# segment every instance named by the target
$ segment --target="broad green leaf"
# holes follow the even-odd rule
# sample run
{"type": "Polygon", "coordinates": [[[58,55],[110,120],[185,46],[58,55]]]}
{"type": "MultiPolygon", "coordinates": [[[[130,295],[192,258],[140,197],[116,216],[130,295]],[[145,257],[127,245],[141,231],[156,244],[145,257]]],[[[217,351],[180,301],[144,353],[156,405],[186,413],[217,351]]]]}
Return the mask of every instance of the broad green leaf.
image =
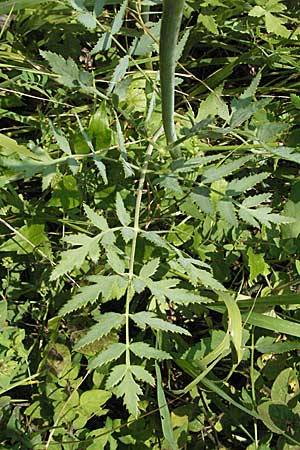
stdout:
{"type": "Polygon", "coordinates": [[[278,434],[282,434],[286,432],[289,426],[296,426],[299,422],[299,417],[291,411],[291,408],[284,404],[271,401],[267,401],[257,406],[257,410],[260,418],[268,429],[274,433],[278,434]]]}
{"type": "Polygon", "coordinates": [[[157,361],[155,364],[157,384],[157,397],[160,416],[162,427],[163,433],[168,445],[171,450],[178,450],[178,449],[173,429],[169,410],[167,401],[163,390],[161,372],[157,361]]]}
{"type": "Polygon", "coordinates": [[[194,268],[198,281],[206,287],[210,288],[214,290],[225,290],[224,286],[215,279],[212,274],[205,270],[194,268]]]}
{"type": "Polygon", "coordinates": [[[102,161],[102,160],[101,156],[93,154],[93,160],[99,172],[104,183],[104,184],[108,184],[107,174],[106,171],[106,167],[102,161]]]}
{"type": "Polygon", "coordinates": [[[241,361],[243,356],[242,343],[242,331],[243,329],[242,324],[242,320],[239,308],[236,301],[228,293],[223,292],[219,294],[220,300],[224,301],[227,309],[228,317],[228,330],[235,354],[236,362],[238,365],[241,361]]]}
{"type": "Polygon", "coordinates": [[[261,80],[262,74],[260,70],[255,77],[252,80],[250,84],[244,91],[241,95],[240,94],[239,100],[246,100],[250,103],[252,99],[255,95],[258,87],[261,80]]]}
{"type": "Polygon", "coordinates": [[[134,232],[133,228],[122,227],[121,232],[123,238],[126,243],[130,242],[133,238],[134,236],[134,232]]]}
{"type": "Polygon", "coordinates": [[[143,265],[139,275],[140,278],[145,279],[149,278],[153,275],[154,275],[158,268],[160,263],[160,258],[156,258],[152,260],[143,265]]]}
{"type": "Polygon", "coordinates": [[[62,132],[59,132],[57,128],[50,122],[51,129],[54,136],[60,148],[65,154],[70,155],[72,154],[70,146],[68,141],[64,135],[63,136],[62,132]]]}
{"type": "Polygon", "coordinates": [[[103,9],[105,2],[105,0],[95,0],[94,10],[94,14],[97,16],[99,16],[101,13],[103,9]]]}
{"type": "Polygon", "coordinates": [[[266,10],[265,14],[265,18],[266,28],[268,33],[274,33],[275,35],[287,38],[291,35],[291,31],[283,25],[286,21],[287,20],[277,16],[266,10]]]}
{"type": "Polygon", "coordinates": [[[107,401],[111,397],[111,393],[104,390],[96,389],[92,389],[82,393],[80,397],[80,406],[82,410],[82,412],[88,415],[96,414],[97,416],[97,412],[107,401]]]}
{"type": "Polygon", "coordinates": [[[48,2],[50,0],[8,0],[6,1],[2,1],[0,5],[0,14],[6,14],[10,12],[11,10],[16,11],[21,10],[27,8],[34,8],[40,5],[40,4],[48,2]]]}
{"type": "Polygon", "coordinates": [[[200,121],[205,119],[210,116],[213,117],[217,115],[223,119],[228,121],[230,117],[229,113],[228,108],[222,97],[223,86],[222,85],[215,89],[215,91],[210,93],[206,99],[201,102],[196,119],[195,118],[196,122],[200,122],[200,121]]]}
{"type": "Polygon", "coordinates": [[[127,55],[120,59],[118,64],[115,69],[109,85],[107,93],[110,94],[112,93],[118,83],[122,80],[126,73],[129,65],[129,56],[127,55]]]}
{"type": "Polygon", "coordinates": [[[80,268],[87,257],[89,257],[96,262],[99,257],[100,253],[100,249],[98,244],[99,240],[99,236],[95,236],[97,237],[91,238],[86,237],[86,242],[82,246],[78,248],[65,251],[61,253],[61,260],[56,266],[54,270],[51,275],[50,280],[54,281],[55,280],[76,268],[80,268]]]}
{"type": "Polygon", "coordinates": [[[191,201],[195,203],[199,208],[202,211],[208,214],[213,215],[214,213],[213,207],[210,198],[210,191],[208,187],[204,186],[199,186],[201,187],[196,188],[193,193],[191,193],[190,197],[191,201]]]}
{"type": "Polygon", "coordinates": [[[122,379],[124,378],[127,368],[128,367],[124,364],[120,365],[118,365],[113,368],[110,373],[108,379],[107,377],[106,385],[106,389],[110,389],[119,384],[122,379]]]}
{"type": "Polygon", "coordinates": [[[249,12],[248,15],[254,17],[261,17],[265,15],[266,10],[260,6],[259,5],[255,5],[249,12]]]}
{"type": "Polygon", "coordinates": [[[62,207],[66,211],[75,208],[80,204],[82,199],[81,194],[79,190],[76,178],[72,175],[64,175],[64,176],[54,189],[51,198],[48,203],[49,206],[53,206],[62,207]]]}
{"type": "Polygon", "coordinates": [[[89,304],[93,304],[98,298],[100,294],[99,285],[95,284],[94,285],[84,286],[80,288],[80,292],[74,296],[60,309],[58,315],[63,316],[72,312],[88,305],[89,304]]]}
{"type": "Polygon", "coordinates": [[[4,154],[6,156],[10,157],[15,154],[16,155],[30,158],[34,159],[39,160],[38,156],[36,155],[24,146],[19,144],[13,139],[1,133],[0,134],[0,154],[4,154]]]}
{"type": "Polygon", "coordinates": [[[97,27],[97,23],[95,15],[89,12],[90,11],[87,11],[76,14],[76,19],[89,30],[93,30],[97,27]]]}
{"type": "Polygon", "coordinates": [[[119,274],[123,274],[125,271],[125,263],[113,249],[112,247],[107,247],[106,250],[107,261],[110,266],[115,272],[119,274]]]}
{"type": "Polygon", "coordinates": [[[106,32],[101,35],[96,44],[92,49],[90,53],[93,55],[109,50],[111,46],[112,42],[112,36],[110,32],[106,32]]]}
{"type": "Polygon", "coordinates": [[[250,273],[249,282],[251,283],[256,280],[259,275],[267,276],[270,272],[270,270],[269,266],[265,261],[264,256],[265,255],[261,254],[254,253],[252,247],[249,247],[247,251],[248,260],[248,264],[250,269],[250,273]]]}
{"type": "Polygon", "coordinates": [[[277,333],[281,333],[297,337],[300,337],[300,324],[286,319],[282,319],[268,315],[261,314],[259,313],[253,312],[249,314],[247,313],[242,315],[243,320],[247,320],[247,322],[255,326],[273,331],[277,333]]]}
{"type": "Polygon", "coordinates": [[[124,315],[117,313],[109,312],[102,315],[98,323],[92,326],[89,330],[86,335],[81,338],[75,345],[75,350],[80,348],[91,343],[100,338],[106,335],[113,329],[119,329],[123,324],[125,319],[124,315]]]}
{"type": "Polygon", "coordinates": [[[94,142],[94,146],[96,151],[107,148],[111,145],[112,133],[110,126],[110,122],[108,112],[108,106],[106,101],[102,101],[99,107],[91,117],[89,124],[88,131],[91,135],[94,142]]]}
{"type": "Polygon", "coordinates": [[[88,72],[78,68],[78,67],[74,60],[69,57],[66,61],[62,56],[57,54],[50,51],[45,51],[41,50],[40,53],[43,58],[47,60],[50,65],[53,72],[59,76],[58,81],[65,86],[69,88],[80,87],[92,87],[92,75],[88,72]]]}
{"type": "Polygon", "coordinates": [[[145,328],[147,325],[154,329],[173,333],[177,333],[184,334],[190,336],[190,332],[183,328],[176,325],[172,323],[168,322],[156,317],[154,313],[148,312],[144,311],[146,312],[142,312],[130,315],[131,319],[141,328],[145,328]]]}
{"type": "Polygon", "coordinates": [[[109,229],[109,228],[108,224],[106,220],[103,216],[96,213],[87,205],[85,204],[83,205],[85,213],[88,218],[92,223],[92,224],[98,228],[102,231],[105,231],[109,229]]]}
{"type": "Polygon", "coordinates": [[[272,100],[272,98],[264,98],[255,102],[248,103],[247,99],[233,100],[231,105],[233,110],[230,121],[230,127],[235,128],[239,126],[259,111],[265,108],[272,100]]]}
{"type": "Polygon", "coordinates": [[[231,181],[227,186],[226,190],[226,194],[230,195],[231,196],[236,196],[246,192],[249,189],[253,188],[256,184],[260,183],[270,175],[270,174],[266,172],[256,174],[252,175],[239,179],[236,178],[231,181]]]}
{"type": "Polygon", "coordinates": [[[164,239],[159,236],[159,234],[153,231],[142,231],[141,234],[145,238],[159,247],[169,249],[169,245],[168,244],[164,239]]]}
{"type": "Polygon", "coordinates": [[[288,367],[280,372],[276,378],[273,384],[271,392],[271,398],[273,402],[280,403],[288,404],[288,403],[294,396],[299,390],[299,386],[298,375],[296,370],[290,367],[288,367]]]}
{"type": "Polygon", "coordinates": [[[131,344],[130,345],[130,349],[134,354],[140,358],[163,360],[166,359],[172,359],[171,355],[168,353],[162,350],[157,349],[152,347],[148,344],[143,342],[135,342],[131,344]]]}
{"type": "Polygon", "coordinates": [[[218,35],[219,34],[217,24],[213,16],[209,15],[199,14],[197,21],[198,23],[202,23],[207,30],[214,35],[218,35]]]}
{"type": "Polygon", "coordinates": [[[136,365],[132,365],[131,364],[130,369],[135,378],[141,381],[151,385],[151,386],[155,386],[155,380],[153,377],[144,367],[136,365]]]}
{"type": "Polygon", "coordinates": [[[157,38],[157,42],[159,39],[159,37],[161,22],[160,20],[156,22],[147,23],[147,29],[151,32],[144,32],[144,33],[139,39],[136,44],[134,48],[133,55],[138,56],[145,56],[151,52],[156,41],[152,38],[157,38]]]}
{"type": "Polygon", "coordinates": [[[120,9],[116,15],[113,22],[111,29],[111,33],[112,35],[117,34],[120,30],[122,26],[126,9],[128,4],[128,0],[124,0],[120,9]]]}
{"type": "Polygon", "coordinates": [[[289,199],[286,203],[284,207],[284,214],[287,216],[295,219],[295,223],[286,224],[282,226],[282,234],[285,239],[297,238],[300,233],[300,182],[296,182],[293,186],[290,195],[289,199]]]}
{"type": "Polygon", "coordinates": [[[268,336],[264,337],[262,337],[258,339],[255,345],[255,348],[258,352],[263,353],[274,353],[278,354],[285,353],[296,350],[300,351],[300,342],[295,340],[293,341],[288,340],[286,341],[282,341],[276,342],[274,337],[268,336]]]}
{"type": "Polygon", "coordinates": [[[132,375],[130,368],[128,368],[125,373],[124,377],[120,384],[115,388],[115,394],[119,397],[123,397],[125,405],[129,413],[135,417],[138,417],[139,411],[138,405],[139,401],[139,398],[143,393],[139,385],[135,381],[132,375]]]}
{"type": "Polygon", "coordinates": [[[254,157],[247,155],[249,156],[244,156],[235,160],[222,164],[218,167],[211,167],[205,170],[203,174],[203,182],[206,183],[211,183],[215,181],[223,178],[230,175],[242,167],[254,157]]]}
{"type": "Polygon", "coordinates": [[[119,192],[118,191],[116,198],[116,209],[117,215],[119,220],[123,226],[127,226],[130,224],[131,220],[129,213],[127,212],[122,198],[119,192]]]}
{"type": "Polygon", "coordinates": [[[237,221],[235,209],[233,204],[229,199],[225,198],[217,202],[217,210],[222,218],[229,224],[234,227],[238,225],[238,221],[237,221]]]}
{"type": "Polygon", "coordinates": [[[110,362],[117,359],[124,353],[126,349],[126,345],[121,343],[115,343],[111,345],[106,349],[99,354],[90,362],[89,367],[90,369],[94,369],[110,362]]]}
{"type": "Polygon", "coordinates": [[[122,298],[126,291],[128,286],[128,280],[127,278],[117,274],[113,275],[114,274],[110,274],[106,276],[97,275],[88,277],[89,281],[97,283],[99,290],[102,296],[102,301],[103,303],[114,299],[118,300],[122,298]]]}
{"type": "Polygon", "coordinates": [[[36,248],[42,251],[47,255],[51,256],[51,248],[48,236],[45,232],[45,225],[41,223],[30,223],[29,221],[28,225],[25,225],[19,228],[17,234],[11,238],[4,241],[0,247],[0,252],[15,252],[19,255],[36,254],[36,248]]]}
{"type": "Polygon", "coordinates": [[[147,285],[150,290],[155,297],[163,301],[167,298],[176,304],[187,305],[191,303],[207,303],[211,301],[209,298],[200,295],[192,291],[186,289],[174,288],[178,283],[179,280],[175,279],[167,279],[163,280],[156,281],[148,280],[147,285]]]}

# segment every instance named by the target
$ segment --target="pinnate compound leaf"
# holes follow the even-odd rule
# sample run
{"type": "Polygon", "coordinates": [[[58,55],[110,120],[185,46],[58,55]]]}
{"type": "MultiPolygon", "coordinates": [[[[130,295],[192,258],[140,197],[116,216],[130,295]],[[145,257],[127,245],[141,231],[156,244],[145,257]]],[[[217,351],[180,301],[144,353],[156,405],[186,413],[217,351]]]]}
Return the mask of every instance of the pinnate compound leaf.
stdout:
{"type": "Polygon", "coordinates": [[[102,216],[94,212],[88,205],[84,204],[84,209],[85,213],[88,218],[92,223],[95,226],[102,231],[107,231],[109,228],[108,224],[105,218],[102,216]]]}
{"type": "Polygon", "coordinates": [[[131,220],[129,213],[126,211],[123,200],[120,194],[121,193],[117,193],[116,200],[116,210],[118,218],[122,225],[126,227],[127,226],[130,224],[131,220]]]}
{"type": "Polygon", "coordinates": [[[85,336],[84,336],[77,342],[75,346],[75,350],[80,348],[91,343],[100,338],[108,334],[112,329],[119,329],[123,325],[124,321],[124,315],[117,313],[109,312],[102,315],[100,321],[96,324],[91,327],[85,336]]]}
{"type": "Polygon", "coordinates": [[[156,258],[146,263],[142,268],[140,272],[139,277],[143,279],[149,278],[153,275],[154,275],[158,268],[160,263],[160,259],[158,258],[156,258]]]}
{"type": "Polygon", "coordinates": [[[130,349],[134,354],[140,358],[153,359],[159,360],[172,359],[171,355],[168,353],[162,350],[157,349],[152,347],[148,344],[143,342],[135,342],[130,345],[130,349]]]}
{"type": "Polygon", "coordinates": [[[140,387],[133,378],[130,368],[128,368],[125,373],[124,377],[120,384],[115,388],[115,394],[119,397],[123,397],[125,405],[129,413],[136,417],[138,416],[139,412],[138,404],[139,398],[143,393],[140,387]]]}
{"type": "Polygon", "coordinates": [[[173,333],[177,333],[186,335],[190,336],[189,331],[172,323],[168,322],[157,317],[154,313],[145,311],[130,315],[131,319],[142,329],[148,326],[156,330],[160,330],[173,333]]]}
{"type": "Polygon", "coordinates": [[[141,366],[135,365],[131,365],[130,368],[135,378],[153,386],[155,385],[155,380],[151,374],[145,369],[141,366]]]}
{"type": "Polygon", "coordinates": [[[94,369],[110,362],[117,359],[124,353],[126,349],[126,345],[122,343],[114,343],[105,350],[103,351],[94,358],[89,365],[89,369],[94,369]]]}

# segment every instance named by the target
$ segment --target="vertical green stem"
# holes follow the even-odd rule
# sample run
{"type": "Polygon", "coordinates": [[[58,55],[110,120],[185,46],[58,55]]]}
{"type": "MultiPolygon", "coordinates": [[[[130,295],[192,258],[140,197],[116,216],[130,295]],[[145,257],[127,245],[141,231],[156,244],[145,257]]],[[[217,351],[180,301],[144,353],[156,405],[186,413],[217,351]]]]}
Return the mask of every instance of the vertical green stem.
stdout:
{"type": "Polygon", "coordinates": [[[129,272],[128,274],[129,280],[126,298],[125,315],[125,323],[126,347],[127,345],[126,354],[126,365],[130,367],[130,354],[129,350],[130,342],[129,323],[130,307],[130,303],[132,299],[134,292],[132,284],[134,273],[134,266],[136,250],[137,240],[140,230],[139,226],[139,222],[141,206],[143,191],[144,184],[149,162],[154,148],[154,144],[159,138],[163,134],[163,130],[161,127],[154,135],[152,140],[149,144],[146,153],[144,163],[142,168],[138,186],[137,193],[135,208],[134,225],[134,234],[133,234],[131,251],[129,265],[129,272]]]}
{"type": "MultiPolygon", "coordinates": [[[[163,124],[167,141],[169,145],[174,143],[177,139],[174,121],[175,97],[175,81],[176,57],[176,49],[180,27],[181,24],[185,0],[163,0],[163,12],[160,36],[160,76],[161,86],[162,114],[163,124]]],[[[176,147],[171,150],[171,154],[174,159],[180,157],[180,149],[176,147]]]]}

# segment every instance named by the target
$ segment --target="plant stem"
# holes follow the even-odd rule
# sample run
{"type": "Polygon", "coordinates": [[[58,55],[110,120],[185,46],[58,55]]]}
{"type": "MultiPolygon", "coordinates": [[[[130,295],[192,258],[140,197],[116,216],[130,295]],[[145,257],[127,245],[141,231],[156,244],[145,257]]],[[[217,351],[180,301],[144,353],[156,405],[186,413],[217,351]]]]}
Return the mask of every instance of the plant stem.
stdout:
{"type": "MultiPolygon", "coordinates": [[[[160,76],[161,88],[162,114],[163,124],[168,145],[174,143],[177,139],[174,121],[175,97],[175,70],[177,61],[176,60],[176,49],[179,32],[183,13],[184,3],[185,0],[163,0],[163,12],[160,35],[160,76]]],[[[175,147],[170,152],[174,159],[179,158],[181,154],[179,147],[175,147]]]]}
{"type": "Polygon", "coordinates": [[[132,284],[134,273],[134,267],[135,257],[137,242],[138,235],[140,231],[139,224],[142,197],[144,184],[149,162],[154,148],[154,144],[164,132],[162,126],[155,134],[152,140],[149,144],[145,155],[145,159],[142,167],[137,192],[135,208],[134,224],[133,228],[134,232],[132,240],[131,252],[130,256],[128,278],[129,279],[126,297],[125,316],[125,326],[126,330],[125,334],[126,338],[126,365],[130,367],[130,353],[129,349],[130,343],[129,320],[130,310],[130,303],[132,299],[134,294],[134,290],[132,284]]]}

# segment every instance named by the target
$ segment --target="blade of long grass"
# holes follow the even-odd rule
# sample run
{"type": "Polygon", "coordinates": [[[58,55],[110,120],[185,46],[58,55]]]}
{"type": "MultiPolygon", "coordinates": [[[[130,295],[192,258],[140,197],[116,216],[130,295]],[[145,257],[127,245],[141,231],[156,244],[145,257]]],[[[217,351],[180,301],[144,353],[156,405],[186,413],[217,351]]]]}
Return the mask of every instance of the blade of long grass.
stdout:
{"type": "Polygon", "coordinates": [[[178,450],[178,449],[172,426],[170,414],[168,406],[162,385],[161,371],[157,362],[155,362],[156,377],[157,387],[157,394],[158,404],[160,415],[163,434],[169,446],[170,446],[170,450],[178,450]]]}

